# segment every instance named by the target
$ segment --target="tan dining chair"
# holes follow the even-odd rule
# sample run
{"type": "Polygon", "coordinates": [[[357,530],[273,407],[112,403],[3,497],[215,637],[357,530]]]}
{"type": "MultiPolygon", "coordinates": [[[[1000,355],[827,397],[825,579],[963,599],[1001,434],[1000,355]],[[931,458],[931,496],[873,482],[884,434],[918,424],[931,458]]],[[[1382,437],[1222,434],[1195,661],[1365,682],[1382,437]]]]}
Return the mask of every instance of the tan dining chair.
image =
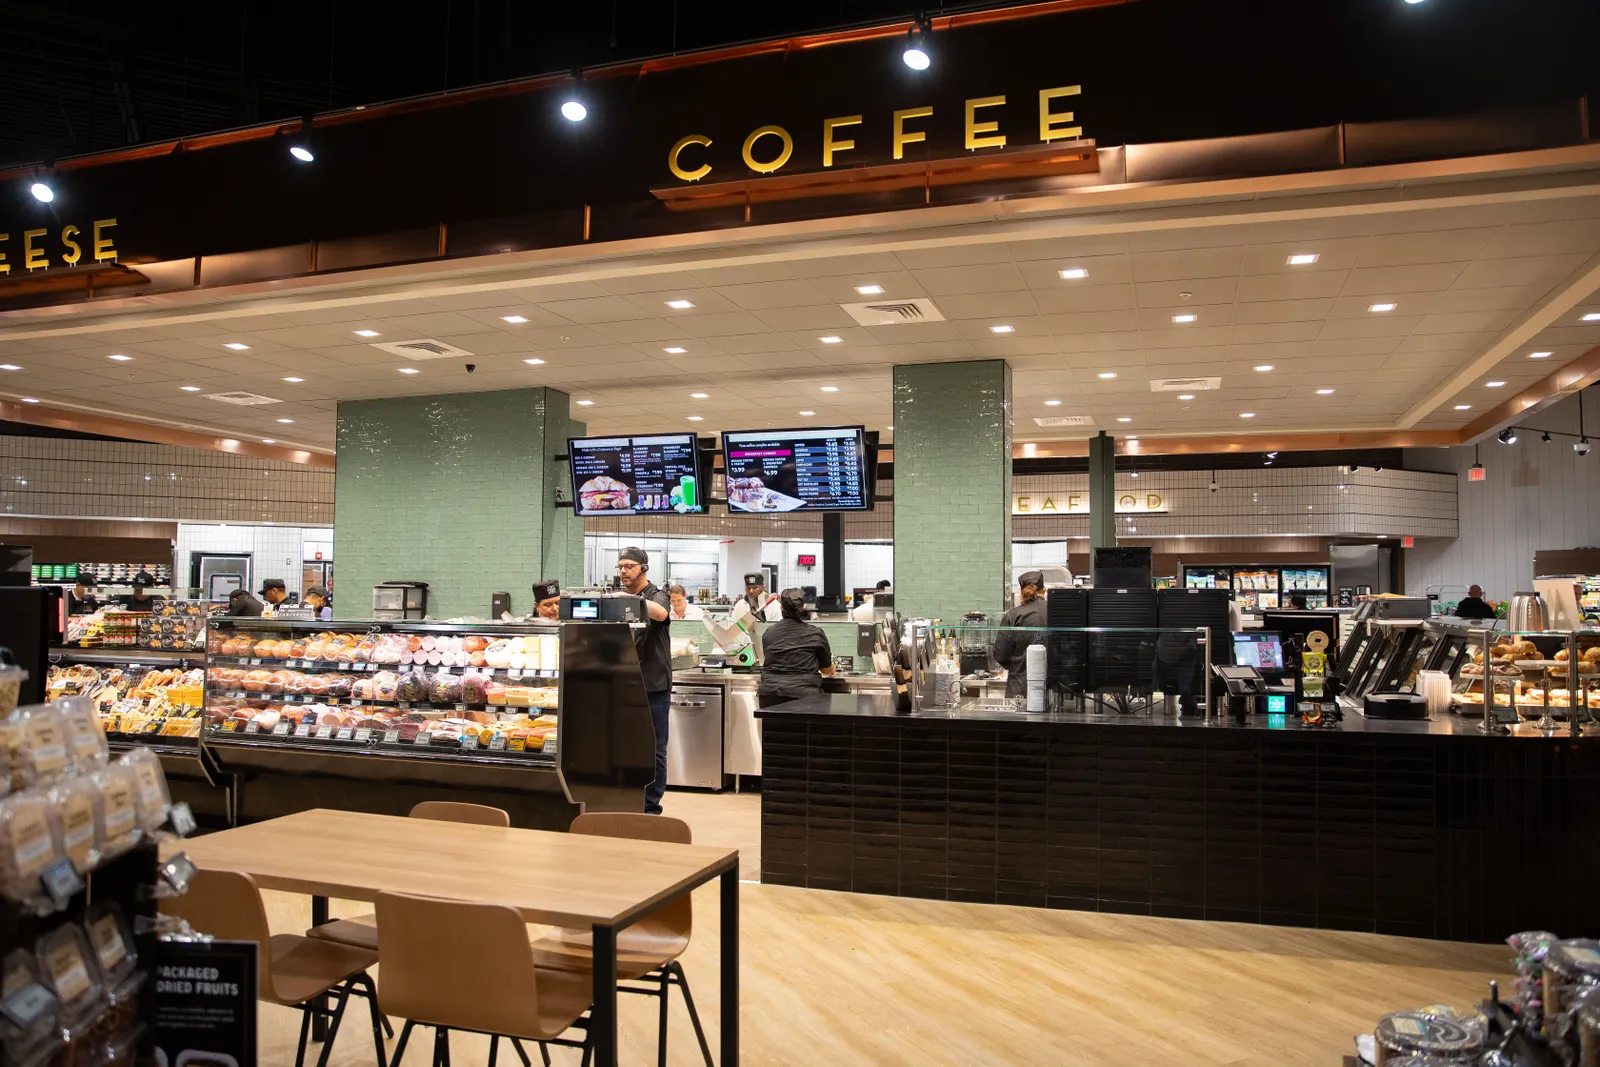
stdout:
{"type": "MultiPolygon", "coordinates": [[[[616,932],[618,990],[660,998],[658,1054],[659,1067],[666,1065],[669,995],[672,985],[679,986],[707,1067],[714,1067],[710,1049],[679,958],[688,946],[692,935],[693,909],[691,897],[687,894],[616,932]]],[[[687,822],[667,816],[622,812],[581,813],[571,824],[570,833],[691,845],[693,836],[687,822]]],[[[593,962],[592,931],[557,927],[533,942],[534,958],[540,967],[591,973],[593,962]]]]}
{"type": "MultiPolygon", "coordinates": [[[[485,805],[445,801],[429,801],[416,804],[407,815],[412,818],[490,826],[505,828],[510,826],[509,814],[502,809],[485,805]]],[[[379,941],[374,914],[367,914],[349,919],[337,919],[308,929],[305,935],[315,939],[365,949],[376,953],[379,941]]]]}
{"type": "Polygon", "coordinates": [[[326,1066],[350,996],[368,999],[378,1066],[386,1067],[382,1019],[372,978],[366,971],[378,961],[377,952],[291,934],[271,935],[259,888],[249,875],[231,871],[199,870],[183,896],[162,900],[161,911],[184,918],[197,931],[222,940],[255,941],[259,946],[258,999],[298,1009],[303,1013],[295,1066],[303,1067],[313,1015],[326,1014],[330,1023],[317,1067],[326,1066]],[[331,1012],[327,1011],[325,997],[335,999],[331,1012]]]}
{"type": "Polygon", "coordinates": [[[376,904],[382,984],[379,994],[383,1013],[405,1020],[390,1066],[400,1067],[411,1032],[418,1025],[435,1027],[434,1067],[450,1067],[450,1031],[467,1031],[491,1036],[488,1067],[495,1067],[500,1037],[509,1037],[525,1065],[529,1061],[520,1041],[538,1041],[545,1065],[550,1063],[547,1044],[582,1048],[584,1067],[589,1065],[593,1047],[587,1016],[592,1000],[592,972],[576,969],[552,970],[536,965],[521,912],[504,905],[455,901],[395,893],[379,893],[376,904]],[[585,1032],[581,1042],[562,1036],[575,1027],[585,1032]]]}

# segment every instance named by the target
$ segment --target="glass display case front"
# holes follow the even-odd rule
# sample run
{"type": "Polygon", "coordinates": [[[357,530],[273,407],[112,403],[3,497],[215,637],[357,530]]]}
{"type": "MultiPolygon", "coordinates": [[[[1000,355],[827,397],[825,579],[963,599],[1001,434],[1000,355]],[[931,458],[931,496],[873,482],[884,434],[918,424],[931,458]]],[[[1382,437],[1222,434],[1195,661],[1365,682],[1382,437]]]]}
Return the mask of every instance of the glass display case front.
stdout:
{"type": "Polygon", "coordinates": [[[1469,639],[1453,679],[1452,708],[1466,715],[1480,715],[1484,712],[1486,676],[1491,677],[1497,718],[1507,722],[1515,721],[1543,729],[1554,729],[1559,723],[1569,721],[1575,709],[1580,727],[1600,723],[1600,632],[1491,632],[1486,652],[1481,631],[1469,639]]]}

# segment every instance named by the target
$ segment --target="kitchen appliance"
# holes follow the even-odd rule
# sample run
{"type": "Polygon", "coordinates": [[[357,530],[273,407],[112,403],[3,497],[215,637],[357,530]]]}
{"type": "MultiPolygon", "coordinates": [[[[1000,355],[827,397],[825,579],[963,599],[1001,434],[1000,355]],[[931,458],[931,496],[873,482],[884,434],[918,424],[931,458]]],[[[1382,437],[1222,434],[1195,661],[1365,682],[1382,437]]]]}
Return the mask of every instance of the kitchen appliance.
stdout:
{"type": "Polygon", "coordinates": [[[511,597],[509,592],[496,592],[491,594],[491,604],[489,616],[490,620],[499,621],[503,615],[510,613],[511,609],[511,597]]]}
{"type": "Polygon", "coordinates": [[[1363,702],[1363,712],[1367,718],[1405,720],[1427,719],[1428,715],[1427,699],[1419,693],[1374,693],[1366,696],[1363,702]]]}
{"type": "Polygon", "coordinates": [[[1545,599],[1536,592],[1517,592],[1512,596],[1507,614],[1507,625],[1510,630],[1521,632],[1542,632],[1548,628],[1549,613],[1545,599]]]}
{"type": "Polygon", "coordinates": [[[669,711],[669,739],[667,762],[667,782],[668,786],[720,790],[723,782],[724,694],[721,686],[695,686],[675,685],[671,692],[669,711]]]}
{"type": "Polygon", "coordinates": [[[392,580],[380,583],[373,588],[372,601],[373,618],[386,621],[403,620],[421,620],[427,617],[427,605],[428,583],[414,580],[392,580]]]}

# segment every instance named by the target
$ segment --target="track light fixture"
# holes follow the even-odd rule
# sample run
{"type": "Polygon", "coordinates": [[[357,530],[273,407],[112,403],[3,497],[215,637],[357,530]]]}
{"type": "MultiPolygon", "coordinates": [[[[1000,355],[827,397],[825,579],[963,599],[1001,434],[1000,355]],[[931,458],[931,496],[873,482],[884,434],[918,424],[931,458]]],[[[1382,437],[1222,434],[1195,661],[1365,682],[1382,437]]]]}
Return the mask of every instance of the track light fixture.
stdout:
{"type": "Polygon", "coordinates": [[[1541,441],[1548,444],[1551,440],[1550,432],[1546,431],[1541,434],[1541,441]]]}
{"type": "Polygon", "coordinates": [[[290,155],[297,161],[308,164],[314,162],[315,158],[311,135],[312,125],[312,117],[308,115],[303,118],[300,130],[291,140],[288,149],[290,155]]]}
{"type": "Polygon", "coordinates": [[[573,71],[573,85],[564,97],[560,109],[561,116],[570,122],[576,123],[584,121],[587,117],[588,111],[581,89],[583,82],[583,77],[581,69],[573,71]]]}
{"type": "Polygon", "coordinates": [[[903,62],[911,69],[917,71],[927,70],[931,64],[931,25],[925,17],[919,16],[908,33],[908,38],[902,56],[903,62]]]}
{"type": "Polygon", "coordinates": [[[34,199],[41,203],[51,203],[55,198],[55,193],[52,186],[40,177],[30,184],[29,190],[34,199]]]}
{"type": "Polygon", "coordinates": [[[1500,443],[1508,445],[1513,444],[1518,440],[1514,426],[1501,431],[1497,436],[1497,439],[1500,443]]]}

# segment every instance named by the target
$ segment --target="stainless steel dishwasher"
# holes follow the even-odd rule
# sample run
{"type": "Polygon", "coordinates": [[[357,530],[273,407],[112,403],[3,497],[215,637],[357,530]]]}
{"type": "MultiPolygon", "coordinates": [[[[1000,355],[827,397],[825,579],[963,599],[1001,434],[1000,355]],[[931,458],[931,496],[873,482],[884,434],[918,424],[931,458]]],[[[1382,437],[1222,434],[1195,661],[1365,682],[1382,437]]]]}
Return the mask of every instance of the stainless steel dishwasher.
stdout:
{"type": "Polygon", "coordinates": [[[668,786],[714,789],[721,790],[723,783],[723,689],[719,686],[689,686],[675,685],[671,692],[667,765],[668,786]]]}

